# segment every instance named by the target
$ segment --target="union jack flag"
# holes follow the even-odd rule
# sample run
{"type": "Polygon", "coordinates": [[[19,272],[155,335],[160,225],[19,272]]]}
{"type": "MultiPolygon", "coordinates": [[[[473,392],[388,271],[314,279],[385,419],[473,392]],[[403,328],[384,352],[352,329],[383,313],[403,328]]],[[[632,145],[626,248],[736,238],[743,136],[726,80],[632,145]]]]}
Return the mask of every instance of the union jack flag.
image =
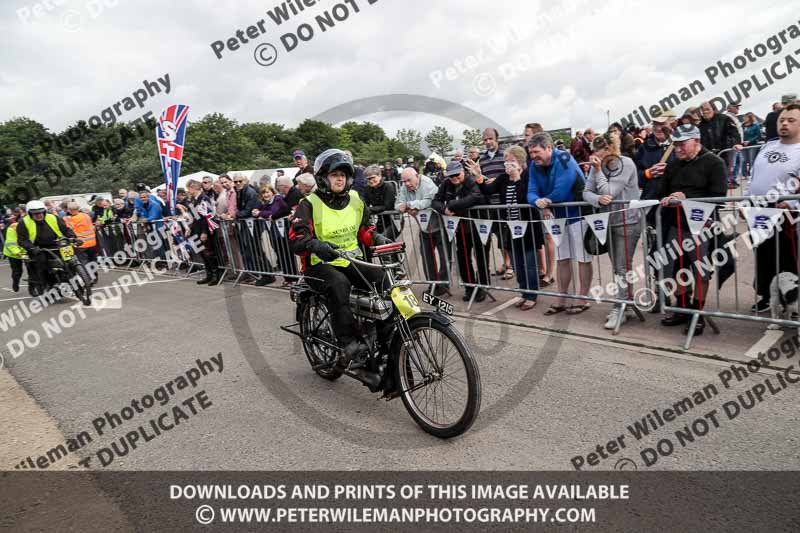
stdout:
{"type": "Polygon", "coordinates": [[[209,205],[206,201],[200,202],[199,211],[200,215],[205,218],[208,226],[208,230],[212,232],[219,228],[219,224],[214,220],[214,214],[209,205]]]}
{"type": "Polygon", "coordinates": [[[163,112],[158,121],[156,131],[160,159],[168,196],[167,208],[170,216],[175,214],[176,195],[177,185],[181,167],[185,141],[185,132],[189,106],[180,104],[168,106],[163,112]]]}

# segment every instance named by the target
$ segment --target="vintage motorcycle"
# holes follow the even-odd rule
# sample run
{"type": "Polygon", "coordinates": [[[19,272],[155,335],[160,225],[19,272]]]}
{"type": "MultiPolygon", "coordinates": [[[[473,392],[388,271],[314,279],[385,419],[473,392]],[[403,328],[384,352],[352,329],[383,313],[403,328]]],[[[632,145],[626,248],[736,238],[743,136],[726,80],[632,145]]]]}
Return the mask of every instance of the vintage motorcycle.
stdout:
{"type": "Polygon", "coordinates": [[[370,291],[353,288],[350,297],[350,307],[363,332],[370,353],[363,367],[351,369],[352,362],[344,369],[339,363],[340,345],[334,334],[329,307],[325,295],[313,289],[301,278],[291,290],[291,300],[297,304],[296,323],[280,328],[301,338],[304,350],[313,370],[321,377],[333,381],[344,375],[354,378],[368,387],[371,392],[382,392],[387,401],[400,397],[410,415],[423,430],[439,438],[449,438],[460,435],[471,427],[479,412],[481,400],[481,382],[477,364],[469,346],[448,315],[453,313],[452,305],[429,294],[424,295],[424,301],[437,308],[433,311],[422,311],[411,287],[411,282],[398,280],[396,275],[402,264],[390,261],[406,250],[403,242],[370,247],[370,256],[380,263],[368,263],[356,258],[354,254],[339,253],[360,268],[377,268],[383,270],[388,280],[388,289],[384,290],[368,283],[370,291]]]}
{"type": "Polygon", "coordinates": [[[42,252],[48,255],[47,262],[48,262],[45,286],[31,287],[33,296],[38,296],[53,288],[57,289],[62,296],[67,292],[71,291],[84,305],[91,305],[91,291],[92,279],[76,254],[75,246],[82,244],[81,240],[62,237],[57,242],[57,248],[41,248],[42,252]]]}

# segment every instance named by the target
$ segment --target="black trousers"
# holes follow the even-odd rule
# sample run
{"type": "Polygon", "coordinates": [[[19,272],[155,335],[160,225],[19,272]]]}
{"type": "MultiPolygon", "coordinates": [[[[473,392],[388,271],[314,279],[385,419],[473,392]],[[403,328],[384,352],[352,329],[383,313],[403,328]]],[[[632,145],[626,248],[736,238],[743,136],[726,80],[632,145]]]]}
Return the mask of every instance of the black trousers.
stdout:
{"type": "Polygon", "coordinates": [[[40,295],[43,291],[47,282],[48,268],[48,261],[49,255],[45,252],[40,252],[37,254],[29,254],[29,260],[27,263],[28,274],[29,292],[32,296],[40,295]]]}
{"type": "Polygon", "coordinates": [[[331,314],[333,328],[338,340],[344,345],[352,341],[355,337],[360,336],[363,332],[357,331],[355,319],[349,305],[349,297],[352,287],[371,289],[359,273],[360,272],[367,281],[381,290],[388,288],[388,281],[383,270],[376,268],[358,268],[352,263],[346,268],[333,266],[326,263],[309,266],[304,274],[307,282],[314,290],[324,293],[328,300],[328,308],[331,314]]]}
{"type": "Polygon", "coordinates": [[[449,287],[450,278],[449,275],[449,262],[446,247],[449,244],[443,236],[441,231],[435,230],[430,233],[426,233],[421,231],[419,235],[421,252],[426,279],[430,281],[447,281],[448,283],[442,286],[449,287]],[[438,252],[438,263],[436,256],[438,252]]]}
{"type": "Polygon", "coordinates": [[[208,277],[214,277],[219,275],[219,252],[217,240],[217,232],[223,231],[219,229],[208,235],[208,238],[203,242],[201,241],[203,248],[200,254],[202,260],[208,277]]]}
{"type": "Polygon", "coordinates": [[[23,260],[9,257],[8,260],[11,268],[12,276],[12,283],[18,283],[21,279],[23,272],[23,260]]]}
{"type": "MultiPolygon", "coordinates": [[[[91,262],[96,262],[98,256],[96,247],[91,247],[87,248],[76,248],[76,251],[80,259],[81,263],[85,265],[91,262]]],[[[95,282],[99,280],[99,275],[97,269],[92,277],[93,277],[95,282]]]]}
{"type": "Polygon", "coordinates": [[[460,277],[464,283],[473,284],[489,285],[489,276],[488,272],[489,258],[489,252],[491,248],[491,239],[487,240],[487,246],[482,244],[471,220],[464,220],[460,222],[454,238],[456,239],[456,253],[458,261],[460,277]],[[478,276],[476,277],[472,261],[473,249],[477,263],[478,276]]]}
{"type": "Polygon", "coordinates": [[[784,221],[781,232],[775,231],[773,235],[764,241],[756,249],[756,277],[755,281],[756,291],[759,297],[770,299],[770,285],[774,277],[781,272],[798,273],[798,245],[797,226],[784,221]],[[776,245],[778,249],[779,258],[776,258],[776,245]]]}

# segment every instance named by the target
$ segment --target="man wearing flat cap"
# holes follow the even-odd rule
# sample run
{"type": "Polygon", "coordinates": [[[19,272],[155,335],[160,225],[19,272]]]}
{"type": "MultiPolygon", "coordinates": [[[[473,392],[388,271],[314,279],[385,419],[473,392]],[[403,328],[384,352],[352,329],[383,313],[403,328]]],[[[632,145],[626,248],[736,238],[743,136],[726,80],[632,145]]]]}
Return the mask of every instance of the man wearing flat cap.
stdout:
{"type": "MultiPolygon", "coordinates": [[[[693,270],[694,298],[688,288],[677,282],[676,307],[701,310],[707,296],[710,273],[703,269],[699,272],[694,266],[698,258],[702,260],[708,255],[709,240],[694,239],[695,245],[684,249],[685,242],[691,241],[692,237],[684,211],[678,202],[691,198],[724,197],[727,193],[727,179],[726,166],[722,159],[702,146],[700,130],[692,124],[679,125],[673,133],[672,140],[674,147],[675,159],[668,163],[658,185],[658,196],[661,200],[662,210],[662,220],[666,235],[663,244],[679,243],[677,254],[684,253],[664,268],[664,279],[674,278],[682,268],[693,270]]],[[[671,313],[661,321],[664,326],[675,326],[688,323],[691,317],[687,314],[671,313]]],[[[695,329],[695,335],[702,334],[705,325],[702,315],[695,329]]]]}

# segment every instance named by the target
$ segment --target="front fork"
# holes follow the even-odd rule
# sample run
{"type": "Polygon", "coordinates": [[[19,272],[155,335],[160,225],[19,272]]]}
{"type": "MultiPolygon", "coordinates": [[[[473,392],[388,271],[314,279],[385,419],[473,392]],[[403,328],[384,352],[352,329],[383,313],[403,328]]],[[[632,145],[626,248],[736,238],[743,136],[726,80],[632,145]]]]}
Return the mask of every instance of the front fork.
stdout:
{"type": "Polygon", "coordinates": [[[414,337],[407,320],[400,315],[397,320],[397,326],[411,362],[424,377],[426,384],[442,378],[442,367],[433,355],[434,351],[428,340],[424,340],[428,345],[426,350],[424,350],[424,354],[420,354],[420,345],[414,337]],[[429,372],[426,367],[423,363],[427,360],[429,372]]]}

